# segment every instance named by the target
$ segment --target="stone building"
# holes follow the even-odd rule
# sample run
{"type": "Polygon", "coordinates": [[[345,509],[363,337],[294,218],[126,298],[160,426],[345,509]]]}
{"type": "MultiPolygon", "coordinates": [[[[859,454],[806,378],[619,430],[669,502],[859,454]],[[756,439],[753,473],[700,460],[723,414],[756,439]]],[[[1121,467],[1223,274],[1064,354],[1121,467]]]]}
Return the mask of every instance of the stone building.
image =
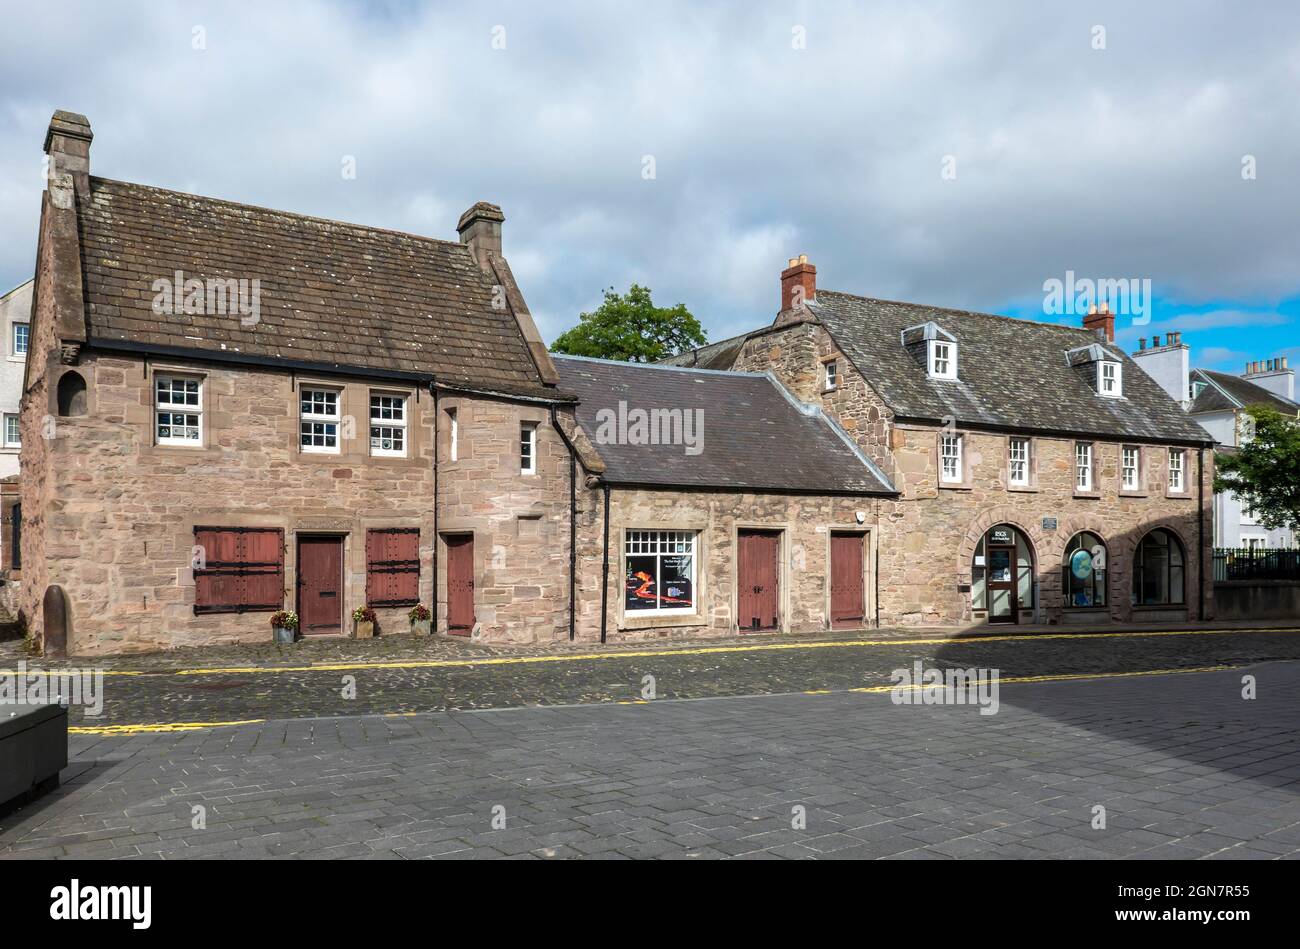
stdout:
{"type": "Polygon", "coordinates": [[[873,299],[818,289],[815,266],[800,257],[781,274],[781,307],[772,325],[669,360],[673,364],[773,373],[801,403],[818,407],[847,431],[900,494],[877,501],[873,519],[879,539],[879,609],[882,624],[954,624],[1182,620],[1212,617],[1213,586],[1208,577],[1211,543],[1212,441],[1159,386],[1114,345],[1114,314],[1090,312],[1081,328],[873,299]]]}
{"type": "MultiPolygon", "coordinates": [[[[1300,415],[1300,405],[1296,402],[1295,375],[1285,356],[1247,362],[1243,375],[1190,367],[1190,350],[1179,332],[1142,339],[1132,357],[1213,438],[1219,451],[1232,451],[1239,447],[1248,429],[1247,407],[1261,405],[1293,417],[1300,415]]],[[[1294,547],[1296,542],[1296,527],[1266,529],[1235,495],[1220,492],[1213,497],[1214,546],[1231,548],[1294,547]]]]}
{"type": "Polygon", "coordinates": [[[297,609],[306,635],[349,631],[351,610],[367,603],[376,609],[380,632],[406,631],[410,605],[438,603],[441,630],[506,639],[567,637],[570,454],[558,419],[573,412],[501,251],[502,212],[492,204],[475,204],[458,221],[459,241],[446,241],[312,218],[90,176],[91,129],[84,116],[58,112],[45,140],[52,170],[41,213],[31,344],[22,404],[23,464],[23,618],[52,651],[104,653],[267,638],[272,610],[297,609]],[[64,590],[70,618],[66,644],[47,637],[41,602],[51,585],[64,590]],[[445,605],[466,589],[473,592],[473,611],[450,616],[445,605]]]}
{"type": "Polygon", "coordinates": [[[296,609],[305,635],[346,634],[354,608],[372,606],[382,635],[407,631],[410,606],[431,605],[440,633],[514,642],[585,641],[773,630],[796,634],[884,625],[1210,617],[1213,603],[1200,571],[1208,545],[1209,438],[1111,343],[1113,317],[1097,313],[1083,330],[817,291],[813,266],[797,261],[781,276],[782,304],[774,324],[676,360],[708,366],[636,366],[548,355],[502,252],[502,210],[482,201],[461,215],[453,242],[236,204],[90,175],[91,126],[82,115],[57,112],[45,140],[51,172],[42,207],[22,408],[22,619],[50,653],[94,654],[267,639],[272,611],[296,609]]]}

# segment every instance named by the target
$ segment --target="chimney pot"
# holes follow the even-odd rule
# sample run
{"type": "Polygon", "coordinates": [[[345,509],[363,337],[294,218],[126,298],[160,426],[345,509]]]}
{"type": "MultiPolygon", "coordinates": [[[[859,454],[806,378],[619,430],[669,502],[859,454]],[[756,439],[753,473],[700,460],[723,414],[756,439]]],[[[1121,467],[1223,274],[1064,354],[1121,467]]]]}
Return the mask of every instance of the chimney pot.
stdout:
{"type": "Polygon", "coordinates": [[[1139,351],[1145,351],[1147,343],[1147,339],[1144,337],[1138,339],[1139,347],[1139,351]]]}
{"type": "Polygon", "coordinates": [[[500,256],[502,252],[502,226],[504,215],[500,207],[485,201],[479,201],[464,212],[458,221],[457,228],[461,243],[466,244],[481,269],[490,272],[491,266],[489,255],[500,256]]]}

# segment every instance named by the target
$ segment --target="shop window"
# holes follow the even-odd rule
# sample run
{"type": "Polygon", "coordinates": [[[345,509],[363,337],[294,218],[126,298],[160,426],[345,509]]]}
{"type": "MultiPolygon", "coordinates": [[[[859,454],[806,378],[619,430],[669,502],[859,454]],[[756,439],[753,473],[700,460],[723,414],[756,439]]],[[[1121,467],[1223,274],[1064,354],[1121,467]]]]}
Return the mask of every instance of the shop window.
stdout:
{"type": "Polygon", "coordinates": [[[1170,531],[1162,528],[1151,531],[1143,538],[1135,552],[1133,594],[1135,605],[1182,605],[1185,601],[1185,566],[1184,551],[1180,540],[1170,531]]]}
{"type": "Polygon", "coordinates": [[[1062,565],[1062,588],[1066,608],[1106,607],[1107,603],[1107,547],[1098,535],[1088,532],[1081,532],[1073,537],[1065,549],[1062,565]]]}
{"type": "Polygon", "coordinates": [[[625,611],[631,615],[695,613],[696,532],[687,531],[629,530],[626,535],[625,550],[625,611]]]}

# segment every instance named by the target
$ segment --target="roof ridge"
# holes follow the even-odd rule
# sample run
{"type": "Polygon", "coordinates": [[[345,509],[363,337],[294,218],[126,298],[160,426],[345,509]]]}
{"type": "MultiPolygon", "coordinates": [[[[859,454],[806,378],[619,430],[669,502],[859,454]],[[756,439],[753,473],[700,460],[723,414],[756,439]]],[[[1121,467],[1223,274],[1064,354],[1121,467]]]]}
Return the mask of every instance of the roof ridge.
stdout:
{"type": "MultiPolygon", "coordinates": [[[[922,307],[929,310],[941,312],[1011,321],[1021,325],[1029,325],[1056,328],[1089,335],[1095,338],[1095,331],[1084,327],[1004,315],[907,301],[876,298],[840,291],[819,288],[817,294],[825,293],[869,302],[908,307],[922,307]]],[[[814,304],[818,301],[814,299],[807,302],[814,304]]]]}
{"type": "Polygon", "coordinates": [[[700,368],[692,366],[679,366],[662,363],[641,363],[569,354],[551,353],[552,359],[582,361],[631,368],[730,376],[736,376],[754,379],[763,379],[764,375],[759,373],[734,370],[720,370],[700,368]]]}
{"type": "Polygon", "coordinates": [[[296,212],[206,195],[98,176],[90,176],[90,181],[110,184],[218,204],[223,206],[289,217],[297,220],[355,230],[370,231],[394,235],[424,242],[468,248],[458,240],[433,237],[390,228],[363,224],[296,212]]]}

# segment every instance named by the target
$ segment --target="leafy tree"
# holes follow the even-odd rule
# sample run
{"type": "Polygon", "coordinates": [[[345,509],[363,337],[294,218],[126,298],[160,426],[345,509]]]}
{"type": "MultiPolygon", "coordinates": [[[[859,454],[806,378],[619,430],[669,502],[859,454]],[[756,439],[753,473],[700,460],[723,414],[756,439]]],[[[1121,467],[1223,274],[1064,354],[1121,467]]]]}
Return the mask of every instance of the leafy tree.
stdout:
{"type": "Polygon", "coordinates": [[[552,352],[632,362],[653,362],[706,344],[707,336],[697,319],[680,303],[672,307],[658,307],[653,304],[650,290],[634,283],[625,296],[614,292],[612,287],[604,291],[604,301],[594,312],[580,314],[580,323],[559,336],[550,347],[552,352]]]}
{"type": "Polygon", "coordinates": [[[1233,493],[1256,514],[1260,524],[1269,529],[1300,526],[1300,421],[1261,404],[1245,408],[1244,430],[1249,434],[1240,439],[1241,445],[1235,452],[1217,454],[1215,491],[1233,493]]]}

